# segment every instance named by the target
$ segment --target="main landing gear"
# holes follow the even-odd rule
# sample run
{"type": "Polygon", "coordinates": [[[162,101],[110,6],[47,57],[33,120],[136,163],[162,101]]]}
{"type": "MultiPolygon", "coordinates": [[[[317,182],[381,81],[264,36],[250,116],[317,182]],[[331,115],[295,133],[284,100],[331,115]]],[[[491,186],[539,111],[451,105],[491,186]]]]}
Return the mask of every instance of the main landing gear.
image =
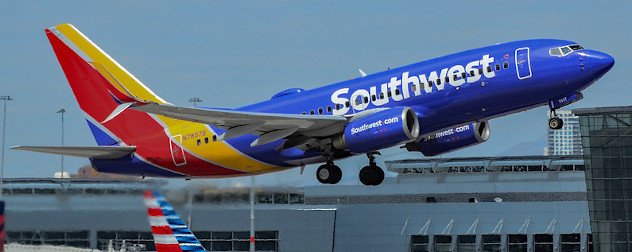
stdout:
{"type": "Polygon", "coordinates": [[[382,183],[384,179],[384,171],[378,166],[376,164],[374,154],[382,155],[378,152],[371,152],[366,154],[369,159],[369,165],[362,168],[359,173],[359,178],[361,182],[365,185],[370,186],[376,186],[382,183]]]}
{"type": "MultiPolygon", "coordinates": [[[[365,185],[370,186],[376,186],[382,183],[384,179],[384,171],[378,166],[376,164],[374,155],[381,154],[378,152],[371,152],[366,154],[369,159],[369,165],[362,168],[359,173],[359,178],[361,182],[365,185]]],[[[317,179],[320,183],[327,184],[336,184],[341,180],[342,176],[342,170],[338,166],[334,165],[332,156],[328,151],[325,155],[327,159],[327,163],[322,165],[317,169],[316,174],[317,179]]]]}
{"type": "Polygon", "coordinates": [[[556,115],[555,110],[551,110],[551,116],[552,116],[549,120],[548,124],[550,129],[555,129],[553,130],[561,129],[563,126],[563,120],[556,115]]]}
{"type": "Polygon", "coordinates": [[[341,180],[342,176],[342,171],[338,166],[334,165],[332,156],[327,158],[328,159],[326,164],[320,166],[316,171],[317,179],[320,183],[327,184],[335,184],[339,182],[341,180]]]}

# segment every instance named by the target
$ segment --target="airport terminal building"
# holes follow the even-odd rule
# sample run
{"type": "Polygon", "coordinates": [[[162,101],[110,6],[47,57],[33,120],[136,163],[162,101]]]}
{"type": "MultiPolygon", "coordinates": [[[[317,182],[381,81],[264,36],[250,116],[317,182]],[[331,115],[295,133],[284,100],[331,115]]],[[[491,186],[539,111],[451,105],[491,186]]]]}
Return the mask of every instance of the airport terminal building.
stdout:
{"type": "MultiPolygon", "coordinates": [[[[387,162],[387,169],[398,173],[376,188],[359,185],[325,185],[279,190],[258,188],[255,221],[257,251],[590,251],[591,234],[583,160],[581,156],[531,156],[527,157],[500,157],[406,160],[387,162]]],[[[128,248],[152,251],[154,247],[142,199],[144,189],[162,189],[162,183],[148,182],[98,181],[78,180],[63,184],[58,180],[8,180],[5,188],[7,241],[11,243],[66,245],[105,250],[109,247],[119,248],[123,244],[128,248]]],[[[191,192],[166,192],[166,196],[184,220],[190,220],[192,229],[208,251],[247,251],[249,234],[249,207],[247,190],[208,189],[191,192]]]]}
{"type": "MultiPolygon", "coordinates": [[[[381,186],[347,185],[319,185],[300,188],[260,188],[256,189],[255,223],[257,251],[556,251],[630,251],[632,227],[632,202],[630,198],[632,175],[631,106],[573,111],[580,119],[584,156],[543,156],[448,158],[387,161],[385,168],[398,176],[386,178],[381,186]]],[[[81,180],[62,181],[53,179],[35,180],[5,180],[4,197],[6,204],[6,231],[8,243],[61,245],[102,250],[125,248],[129,251],[150,251],[155,250],[141,193],[148,188],[162,191],[184,220],[191,223],[191,228],[208,251],[247,251],[249,246],[249,216],[248,189],[228,189],[204,188],[193,191],[169,190],[159,181],[81,180]]]]}

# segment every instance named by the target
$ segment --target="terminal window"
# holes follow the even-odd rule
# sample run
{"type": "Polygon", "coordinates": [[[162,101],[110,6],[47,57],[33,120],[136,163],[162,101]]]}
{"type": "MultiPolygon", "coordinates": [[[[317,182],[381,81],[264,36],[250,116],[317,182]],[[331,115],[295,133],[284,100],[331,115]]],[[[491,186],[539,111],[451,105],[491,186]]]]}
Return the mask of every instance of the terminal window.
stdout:
{"type": "Polygon", "coordinates": [[[535,249],[536,251],[540,251],[544,252],[553,251],[553,236],[550,234],[536,234],[534,235],[535,249]]]}
{"type": "Polygon", "coordinates": [[[560,239],[561,247],[562,251],[580,251],[581,245],[581,235],[577,233],[573,233],[575,234],[560,234],[560,239]]]}
{"type": "Polygon", "coordinates": [[[427,235],[415,235],[411,236],[411,251],[414,252],[429,252],[430,250],[429,236],[427,235]]]}
{"type": "MultiPolygon", "coordinates": [[[[249,241],[250,235],[249,231],[196,231],[194,233],[204,248],[208,251],[249,251],[250,242],[249,241]]],[[[278,251],[278,231],[255,231],[255,251],[278,251]]]]}
{"type": "Polygon", "coordinates": [[[508,242],[508,244],[509,252],[518,252],[527,251],[528,245],[527,235],[515,234],[511,234],[507,236],[508,242]]]}
{"type": "Polygon", "coordinates": [[[66,232],[62,231],[39,231],[7,232],[7,243],[15,243],[31,245],[44,245],[65,246],[83,248],[89,248],[89,233],[86,229],[82,231],[70,231],[66,232]]]}
{"type": "Polygon", "coordinates": [[[489,234],[491,235],[482,235],[483,246],[483,250],[485,251],[494,252],[500,252],[501,250],[501,236],[499,235],[495,235],[489,234]]]}
{"type": "Polygon", "coordinates": [[[443,252],[452,251],[451,245],[452,243],[452,236],[446,235],[438,235],[436,236],[435,237],[435,250],[433,251],[439,252],[443,252]]]}
{"type": "Polygon", "coordinates": [[[150,232],[122,231],[97,231],[97,239],[100,249],[105,251],[110,247],[114,248],[115,251],[142,251],[144,250],[151,251],[155,250],[155,246],[152,233],[150,232]]]}
{"type": "Polygon", "coordinates": [[[459,235],[457,238],[457,245],[458,249],[456,249],[460,252],[462,251],[465,252],[475,252],[476,250],[476,235],[459,235]]]}

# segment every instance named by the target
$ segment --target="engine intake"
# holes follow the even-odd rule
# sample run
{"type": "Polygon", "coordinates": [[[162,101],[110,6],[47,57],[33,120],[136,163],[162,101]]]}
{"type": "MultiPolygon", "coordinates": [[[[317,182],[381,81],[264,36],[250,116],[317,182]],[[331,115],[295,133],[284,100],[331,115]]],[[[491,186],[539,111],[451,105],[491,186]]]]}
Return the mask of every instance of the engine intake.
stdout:
{"type": "Polygon", "coordinates": [[[406,148],[410,151],[418,151],[427,156],[435,156],[478,144],[486,141],[489,139],[490,133],[489,125],[487,121],[483,121],[464,125],[438,132],[415,143],[407,143],[406,148]]]}
{"type": "Polygon", "coordinates": [[[337,149],[348,150],[354,153],[363,153],[377,150],[393,146],[402,143],[416,140],[419,135],[419,122],[416,114],[410,107],[398,107],[376,112],[360,118],[354,118],[345,128],[344,133],[338,136],[333,139],[333,146],[337,149]]]}

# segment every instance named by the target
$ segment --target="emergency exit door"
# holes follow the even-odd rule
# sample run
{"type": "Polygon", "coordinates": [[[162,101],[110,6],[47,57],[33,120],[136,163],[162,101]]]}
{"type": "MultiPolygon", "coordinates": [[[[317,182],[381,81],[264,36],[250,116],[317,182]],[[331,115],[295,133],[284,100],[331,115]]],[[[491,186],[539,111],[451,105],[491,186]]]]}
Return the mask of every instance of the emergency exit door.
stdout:
{"type": "Polygon", "coordinates": [[[515,51],[515,59],[517,75],[519,79],[526,79],[531,77],[532,75],[530,64],[529,50],[528,46],[524,48],[520,48],[515,51]]]}

